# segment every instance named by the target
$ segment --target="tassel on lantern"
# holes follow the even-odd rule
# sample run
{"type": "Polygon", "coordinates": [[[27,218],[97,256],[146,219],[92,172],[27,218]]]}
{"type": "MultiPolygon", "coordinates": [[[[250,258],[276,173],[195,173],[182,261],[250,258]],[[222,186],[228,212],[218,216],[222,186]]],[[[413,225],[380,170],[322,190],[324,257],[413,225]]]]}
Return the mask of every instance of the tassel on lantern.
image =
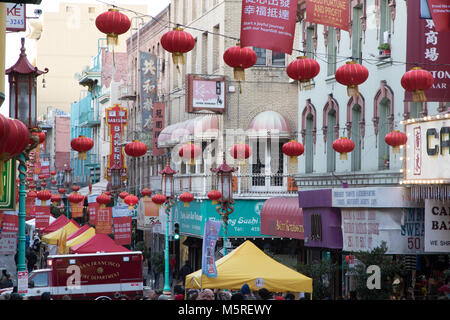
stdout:
{"type": "Polygon", "coordinates": [[[107,36],[107,45],[112,45],[110,46],[118,45],[118,35],[113,33],[108,33],[107,36]]]}
{"type": "Polygon", "coordinates": [[[245,70],[242,68],[236,67],[238,68],[233,68],[234,72],[234,79],[237,80],[238,80],[239,88],[239,92],[242,93],[242,86],[241,81],[245,81],[245,70]]]}
{"type": "Polygon", "coordinates": [[[87,160],[87,153],[85,152],[79,152],[78,155],[78,159],[81,160],[87,160]]]}
{"type": "Polygon", "coordinates": [[[289,156],[289,164],[298,164],[298,157],[296,156],[289,156]]]}
{"type": "Polygon", "coordinates": [[[187,208],[189,207],[189,202],[184,202],[184,207],[187,208]]]}
{"type": "Polygon", "coordinates": [[[356,85],[352,85],[347,87],[347,93],[349,97],[352,96],[350,97],[355,97],[355,98],[359,97],[359,93],[358,86],[356,85]]]}
{"type": "Polygon", "coordinates": [[[400,152],[400,146],[393,146],[392,149],[392,153],[395,154],[399,154],[400,152]]]}
{"type": "Polygon", "coordinates": [[[134,210],[134,206],[133,205],[129,205],[128,209],[129,207],[129,210],[134,210]]]}
{"type": "Polygon", "coordinates": [[[212,204],[215,205],[219,204],[218,203],[218,201],[216,200],[212,200],[212,204]]]}
{"type": "Polygon", "coordinates": [[[299,81],[299,91],[307,91],[312,89],[311,81],[309,79],[307,80],[299,81]]]}
{"type": "Polygon", "coordinates": [[[348,160],[348,157],[347,152],[342,152],[341,154],[340,152],[339,159],[342,160],[348,160]]]}
{"type": "Polygon", "coordinates": [[[426,98],[425,93],[423,90],[417,90],[412,93],[413,97],[413,102],[426,102],[426,98]]]}

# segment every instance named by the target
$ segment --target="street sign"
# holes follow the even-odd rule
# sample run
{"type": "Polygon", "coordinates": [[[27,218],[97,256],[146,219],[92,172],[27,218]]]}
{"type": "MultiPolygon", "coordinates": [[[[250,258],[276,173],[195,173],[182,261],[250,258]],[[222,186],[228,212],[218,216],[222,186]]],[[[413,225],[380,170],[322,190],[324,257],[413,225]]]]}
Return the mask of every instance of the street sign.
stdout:
{"type": "Polygon", "coordinates": [[[26,30],[26,5],[17,3],[6,3],[6,31],[12,31],[17,32],[26,30]]]}
{"type": "Polygon", "coordinates": [[[18,274],[18,281],[17,285],[18,289],[18,294],[26,294],[28,291],[28,271],[19,271],[18,274]]]}
{"type": "Polygon", "coordinates": [[[15,211],[16,209],[16,163],[15,159],[12,159],[6,162],[4,166],[4,170],[1,174],[3,175],[2,179],[3,187],[3,193],[0,197],[0,210],[15,211]]]}

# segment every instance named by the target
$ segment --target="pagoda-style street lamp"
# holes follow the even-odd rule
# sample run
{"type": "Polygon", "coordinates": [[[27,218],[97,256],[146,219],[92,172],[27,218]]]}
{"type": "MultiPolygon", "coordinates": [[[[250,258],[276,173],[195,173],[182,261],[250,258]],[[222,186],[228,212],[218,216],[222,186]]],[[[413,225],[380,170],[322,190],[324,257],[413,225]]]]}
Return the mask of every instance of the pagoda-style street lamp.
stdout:
{"type": "Polygon", "coordinates": [[[29,154],[39,143],[39,137],[31,135],[34,132],[40,132],[41,130],[37,128],[36,118],[37,110],[37,91],[36,78],[40,75],[48,72],[48,68],[42,71],[35,67],[28,61],[24,45],[25,39],[21,38],[21,52],[19,58],[15,64],[5,71],[10,85],[9,109],[11,118],[17,119],[24,123],[30,132],[30,145],[16,158],[19,162],[19,207],[18,255],[17,268],[18,271],[27,271],[25,260],[25,223],[26,217],[25,204],[26,194],[25,181],[27,169],[26,162],[29,158],[29,154]]]}
{"type": "Polygon", "coordinates": [[[163,291],[163,293],[170,296],[171,292],[169,281],[169,219],[171,208],[175,205],[174,184],[174,176],[177,172],[170,167],[170,160],[167,160],[167,163],[165,167],[160,173],[162,175],[161,180],[161,194],[167,198],[163,205],[165,206],[166,218],[165,246],[165,281],[163,291]]]}
{"type": "Polygon", "coordinates": [[[231,167],[226,163],[226,157],[224,152],[223,157],[223,164],[214,169],[209,169],[217,175],[217,190],[222,194],[218,200],[219,204],[215,209],[222,218],[224,226],[224,235],[223,239],[224,247],[224,255],[228,254],[227,253],[226,246],[227,236],[228,218],[230,214],[234,211],[234,206],[235,202],[233,198],[232,189],[232,173],[238,170],[237,168],[231,167]]]}

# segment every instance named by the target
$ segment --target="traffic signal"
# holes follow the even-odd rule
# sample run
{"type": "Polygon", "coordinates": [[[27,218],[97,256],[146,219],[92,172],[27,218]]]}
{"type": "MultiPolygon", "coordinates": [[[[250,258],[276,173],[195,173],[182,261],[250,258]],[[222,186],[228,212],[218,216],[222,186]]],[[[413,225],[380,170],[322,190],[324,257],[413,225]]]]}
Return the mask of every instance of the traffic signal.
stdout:
{"type": "Polygon", "coordinates": [[[174,228],[173,239],[175,240],[179,240],[180,238],[179,228],[179,224],[177,223],[174,224],[174,228]]]}

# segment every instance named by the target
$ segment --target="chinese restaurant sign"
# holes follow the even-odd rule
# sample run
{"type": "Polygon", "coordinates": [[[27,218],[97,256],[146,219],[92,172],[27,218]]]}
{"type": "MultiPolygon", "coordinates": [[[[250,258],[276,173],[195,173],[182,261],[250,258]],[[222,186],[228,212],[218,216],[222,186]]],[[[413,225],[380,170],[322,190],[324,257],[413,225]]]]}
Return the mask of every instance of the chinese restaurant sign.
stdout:
{"type": "Polygon", "coordinates": [[[97,212],[96,223],[95,227],[96,229],[96,233],[101,234],[111,234],[112,232],[112,226],[111,228],[112,220],[112,208],[110,207],[106,207],[104,208],[100,208],[97,212]]]}
{"type": "MultiPolygon", "coordinates": [[[[406,71],[417,65],[433,74],[434,82],[431,88],[425,91],[427,101],[432,102],[445,102],[450,101],[450,56],[448,53],[450,50],[450,31],[438,31],[436,25],[436,21],[431,19],[420,19],[420,1],[408,1],[407,11],[407,46],[406,61],[412,63],[406,65],[406,71]]],[[[405,91],[405,101],[413,101],[411,92],[405,91]]]]}
{"type": "Polygon", "coordinates": [[[306,21],[313,23],[315,23],[337,28],[342,30],[349,31],[349,2],[346,0],[306,0],[306,21]]]}
{"type": "Polygon", "coordinates": [[[129,216],[123,216],[121,217],[115,217],[113,218],[114,226],[114,241],[119,245],[127,245],[131,244],[131,232],[132,218],[129,216]]]}
{"type": "Polygon", "coordinates": [[[153,137],[152,133],[154,126],[153,113],[154,115],[154,103],[158,101],[158,94],[157,90],[158,80],[158,57],[148,52],[144,52],[140,51],[139,54],[140,64],[141,68],[140,75],[142,103],[141,109],[142,111],[142,128],[146,131],[150,131],[150,145],[153,146],[153,137]]]}
{"type": "Polygon", "coordinates": [[[111,179],[111,167],[115,165],[119,166],[121,169],[121,175],[122,179],[127,179],[127,170],[125,164],[125,159],[123,151],[123,147],[120,146],[124,136],[128,118],[127,109],[122,107],[118,104],[116,104],[112,107],[106,109],[106,121],[109,128],[110,140],[111,140],[109,160],[107,170],[105,170],[106,178],[109,182],[111,179]]]}
{"type": "Polygon", "coordinates": [[[241,47],[254,46],[269,49],[278,52],[283,52],[291,55],[293,45],[295,29],[297,9],[297,1],[291,0],[242,0],[242,7],[241,26],[240,41],[241,47]]]}
{"type": "Polygon", "coordinates": [[[155,102],[153,105],[153,133],[152,131],[153,137],[153,142],[152,155],[155,156],[160,156],[164,154],[164,149],[158,147],[157,141],[160,133],[164,128],[165,126],[165,103],[159,102],[155,102]]]}

